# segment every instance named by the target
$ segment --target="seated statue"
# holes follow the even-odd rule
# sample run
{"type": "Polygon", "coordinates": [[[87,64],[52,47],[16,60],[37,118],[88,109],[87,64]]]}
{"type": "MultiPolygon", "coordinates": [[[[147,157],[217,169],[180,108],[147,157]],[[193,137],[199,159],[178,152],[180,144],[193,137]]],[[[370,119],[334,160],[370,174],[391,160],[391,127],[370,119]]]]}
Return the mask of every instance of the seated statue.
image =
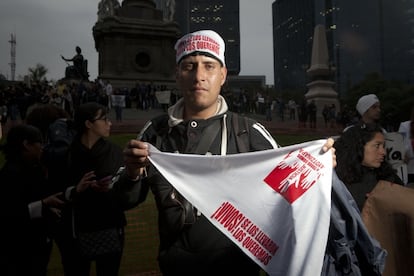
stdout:
{"type": "Polygon", "coordinates": [[[69,59],[66,58],[61,55],[61,58],[67,62],[73,62],[73,65],[68,65],[65,70],[65,78],[84,79],[88,79],[89,75],[87,71],[87,59],[86,61],[81,53],[81,48],[78,46],[76,46],[76,54],[73,58],[69,59]]]}

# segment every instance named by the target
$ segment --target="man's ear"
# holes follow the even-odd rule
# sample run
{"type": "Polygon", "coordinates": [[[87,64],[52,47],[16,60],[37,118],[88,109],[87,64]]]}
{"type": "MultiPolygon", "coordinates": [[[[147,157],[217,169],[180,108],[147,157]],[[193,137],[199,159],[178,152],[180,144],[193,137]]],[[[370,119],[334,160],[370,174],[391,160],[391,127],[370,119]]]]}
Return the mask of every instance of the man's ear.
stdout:
{"type": "Polygon", "coordinates": [[[30,147],[31,143],[27,140],[23,140],[22,144],[23,146],[24,151],[29,151],[30,149],[30,147]]]}
{"type": "Polygon", "coordinates": [[[222,67],[220,71],[221,71],[222,77],[221,86],[223,86],[226,80],[227,76],[227,69],[226,67],[222,67]]]}
{"type": "Polygon", "coordinates": [[[91,121],[87,120],[86,119],[85,123],[84,123],[86,128],[89,129],[91,128],[93,123],[91,121]]]}

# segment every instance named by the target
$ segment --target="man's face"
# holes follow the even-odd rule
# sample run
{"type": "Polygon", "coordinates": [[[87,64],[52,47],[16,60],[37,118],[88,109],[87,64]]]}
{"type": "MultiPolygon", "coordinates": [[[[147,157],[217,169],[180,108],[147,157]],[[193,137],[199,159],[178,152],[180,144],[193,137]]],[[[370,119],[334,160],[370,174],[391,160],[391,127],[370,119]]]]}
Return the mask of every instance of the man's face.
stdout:
{"type": "Polygon", "coordinates": [[[183,59],[177,67],[176,77],[177,83],[183,94],[184,102],[187,115],[200,115],[203,117],[207,118],[215,114],[217,107],[217,98],[226,79],[227,71],[226,67],[222,67],[219,61],[213,58],[202,55],[195,56],[188,56],[183,59]]]}
{"type": "Polygon", "coordinates": [[[381,114],[381,112],[380,103],[378,102],[373,105],[364,113],[364,117],[368,120],[367,123],[371,123],[379,121],[381,114]]]}
{"type": "Polygon", "coordinates": [[[32,160],[36,160],[36,161],[40,160],[43,152],[42,142],[30,142],[26,140],[24,141],[25,153],[28,159],[32,160]]]}

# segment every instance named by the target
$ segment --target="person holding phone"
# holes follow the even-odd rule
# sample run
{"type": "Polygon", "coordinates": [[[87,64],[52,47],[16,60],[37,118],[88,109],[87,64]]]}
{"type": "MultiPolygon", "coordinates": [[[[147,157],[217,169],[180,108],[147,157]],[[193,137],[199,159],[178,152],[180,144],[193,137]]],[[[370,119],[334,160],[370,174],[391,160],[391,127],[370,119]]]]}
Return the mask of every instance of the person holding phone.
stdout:
{"type": "Polygon", "coordinates": [[[107,108],[97,103],[92,102],[81,105],[75,113],[74,122],[77,133],[70,147],[68,157],[68,163],[67,187],[64,192],[65,198],[68,202],[67,207],[62,213],[63,225],[63,230],[57,242],[61,252],[63,267],[66,276],[73,275],[79,276],[84,275],[89,275],[91,264],[94,260],[96,267],[96,275],[118,275],[122,255],[124,239],[124,229],[126,222],[124,211],[137,205],[135,200],[128,201],[128,191],[133,191],[134,187],[138,187],[133,180],[125,182],[127,191],[120,193],[118,187],[112,185],[112,179],[117,177],[117,172],[122,170],[123,158],[122,149],[106,139],[110,134],[112,124],[107,113],[107,108]]]}

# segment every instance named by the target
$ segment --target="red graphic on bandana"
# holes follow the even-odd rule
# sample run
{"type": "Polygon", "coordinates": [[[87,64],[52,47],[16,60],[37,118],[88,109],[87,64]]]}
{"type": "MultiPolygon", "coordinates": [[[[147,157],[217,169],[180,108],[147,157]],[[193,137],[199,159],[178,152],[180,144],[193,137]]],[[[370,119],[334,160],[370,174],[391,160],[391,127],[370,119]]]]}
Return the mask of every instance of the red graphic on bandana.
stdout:
{"type": "Polygon", "coordinates": [[[322,175],[321,171],[324,167],[324,165],[308,152],[304,151],[302,148],[297,151],[294,151],[287,154],[284,158],[272,171],[264,180],[267,184],[280,194],[291,204],[305,193],[308,189],[312,187],[322,175]]]}

